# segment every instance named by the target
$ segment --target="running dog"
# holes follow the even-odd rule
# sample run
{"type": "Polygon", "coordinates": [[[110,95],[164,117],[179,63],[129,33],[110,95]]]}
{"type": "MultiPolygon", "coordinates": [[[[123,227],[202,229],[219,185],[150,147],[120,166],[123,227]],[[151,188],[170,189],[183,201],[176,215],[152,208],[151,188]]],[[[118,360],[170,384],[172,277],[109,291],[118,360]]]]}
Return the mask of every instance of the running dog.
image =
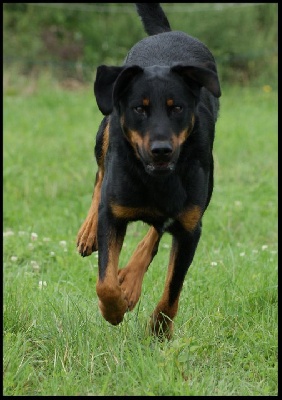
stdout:
{"type": "Polygon", "coordinates": [[[129,52],[122,66],[98,66],[94,89],[98,108],[104,116],[96,136],[95,155],[98,167],[92,201],[88,214],[78,233],[77,240],[78,252],[84,257],[98,250],[99,275],[96,288],[99,299],[99,308],[104,318],[115,326],[123,320],[124,314],[134,308],[140,298],[143,278],[153,258],[157,253],[160,240],[165,231],[172,235],[172,244],[163,294],[151,316],[150,329],[157,336],[171,338],[174,320],[178,310],[179,299],[184,279],[193,259],[201,234],[203,215],[209,204],[213,189],[213,144],[221,90],[214,57],[207,47],[200,41],[180,31],[173,31],[159,3],[136,3],[137,11],[149,36],[135,44],[129,52]],[[128,223],[137,219],[149,224],[149,230],[134,252],[125,268],[118,269],[119,257],[128,223]]]}

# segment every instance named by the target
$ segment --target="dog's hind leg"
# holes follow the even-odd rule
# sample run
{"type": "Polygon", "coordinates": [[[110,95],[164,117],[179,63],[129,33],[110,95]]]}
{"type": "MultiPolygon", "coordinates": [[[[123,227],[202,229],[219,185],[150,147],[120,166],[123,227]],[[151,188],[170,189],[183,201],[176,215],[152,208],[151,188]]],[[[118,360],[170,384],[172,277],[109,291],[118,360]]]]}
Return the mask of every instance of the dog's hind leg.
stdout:
{"type": "Polygon", "coordinates": [[[80,229],[77,236],[77,245],[78,251],[83,257],[88,256],[94,251],[97,251],[98,248],[97,243],[97,235],[98,213],[98,208],[100,200],[101,187],[103,178],[103,173],[100,168],[96,174],[96,178],[94,190],[92,198],[92,202],[87,216],[80,229]]]}
{"type": "Polygon", "coordinates": [[[86,218],[78,232],[77,237],[77,247],[78,251],[83,257],[88,256],[93,252],[98,250],[97,236],[98,216],[98,209],[100,201],[101,193],[101,188],[103,180],[104,174],[104,167],[105,157],[108,149],[109,135],[109,123],[108,118],[104,118],[100,126],[98,131],[96,140],[95,153],[98,166],[98,170],[96,175],[96,179],[93,193],[91,205],[86,218]]]}
{"type": "Polygon", "coordinates": [[[134,308],[137,303],[139,299],[141,294],[142,284],[144,275],[148,268],[153,258],[156,254],[158,249],[158,245],[161,237],[160,233],[152,226],[147,233],[143,239],[138,245],[136,249],[132,255],[126,267],[118,271],[118,277],[120,285],[123,291],[128,302],[128,307],[130,311],[134,308]]]}
{"type": "Polygon", "coordinates": [[[177,315],[179,299],[183,284],[184,279],[188,269],[193,259],[201,233],[201,228],[199,225],[193,233],[186,232],[179,235],[174,235],[172,245],[167,275],[165,284],[165,288],[162,296],[151,317],[150,327],[153,334],[161,338],[164,337],[170,339],[173,331],[173,318],[177,315]]]}

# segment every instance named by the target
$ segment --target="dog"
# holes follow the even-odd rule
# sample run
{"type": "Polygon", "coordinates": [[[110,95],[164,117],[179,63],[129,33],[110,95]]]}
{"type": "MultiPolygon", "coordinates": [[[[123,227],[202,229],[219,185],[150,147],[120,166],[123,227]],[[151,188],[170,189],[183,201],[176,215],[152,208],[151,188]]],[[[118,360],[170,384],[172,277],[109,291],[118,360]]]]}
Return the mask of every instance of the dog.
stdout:
{"type": "Polygon", "coordinates": [[[98,166],[91,205],[88,214],[77,235],[77,250],[84,257],[97,250],[99,274],[96,287],[101,315],[110,323],[116,325],[122,321],[125,313],[135,307],[141,295],[143,277],[158,250],[159,243],[165,231],[172,235],[172,242],[164,291],[150,318],[149,327],[152,334],[170,339],[173,333],[173,320],[178,310],[180,294],[187,271],[192,262],[201,234],[203,216],[212,196],[214,164],[212,152],[221,91],[215,60],[208,48],[199,40],[179,31],[172,31],[166,16],[159,3],[134,3],[148,36],[135,44],[130,50],[122,66],[98,66],[94,87],[97,105],[104,117],[98,130],[95,147],[95,155],[98,166]],[[125,268],[118,269],[119,257],[128,223],[139,220],[149,225],[149,230],[134,252],[125,268]]]}

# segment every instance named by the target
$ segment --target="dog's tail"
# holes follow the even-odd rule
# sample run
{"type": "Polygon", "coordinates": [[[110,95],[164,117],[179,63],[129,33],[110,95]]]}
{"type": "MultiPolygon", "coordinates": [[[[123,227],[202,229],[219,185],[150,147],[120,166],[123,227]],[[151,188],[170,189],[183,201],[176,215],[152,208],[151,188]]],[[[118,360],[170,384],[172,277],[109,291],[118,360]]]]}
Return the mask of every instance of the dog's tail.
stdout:
{"type": "Polygon", "coordinates": [[[148,35],[155,35],[160,33],[167,32],[171,31],[171,28],[167,18],[159,3],[135,3],[137,10],[139,17],[140,15],[145,30],[148,35]]]}

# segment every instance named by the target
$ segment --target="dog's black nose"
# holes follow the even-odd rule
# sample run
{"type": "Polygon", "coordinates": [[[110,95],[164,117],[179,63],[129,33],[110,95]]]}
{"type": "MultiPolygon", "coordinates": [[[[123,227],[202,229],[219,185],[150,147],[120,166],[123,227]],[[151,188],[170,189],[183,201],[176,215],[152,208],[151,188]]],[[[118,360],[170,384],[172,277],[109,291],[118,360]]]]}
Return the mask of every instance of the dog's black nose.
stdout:
{"type": "Polygon", "coordinates": [[[151,153],[152,153],[154,158],[159,159],[167,159],[172,153],[173,149],[171,143],[167,141],[153,141],[151,145],[151,153]]]}

